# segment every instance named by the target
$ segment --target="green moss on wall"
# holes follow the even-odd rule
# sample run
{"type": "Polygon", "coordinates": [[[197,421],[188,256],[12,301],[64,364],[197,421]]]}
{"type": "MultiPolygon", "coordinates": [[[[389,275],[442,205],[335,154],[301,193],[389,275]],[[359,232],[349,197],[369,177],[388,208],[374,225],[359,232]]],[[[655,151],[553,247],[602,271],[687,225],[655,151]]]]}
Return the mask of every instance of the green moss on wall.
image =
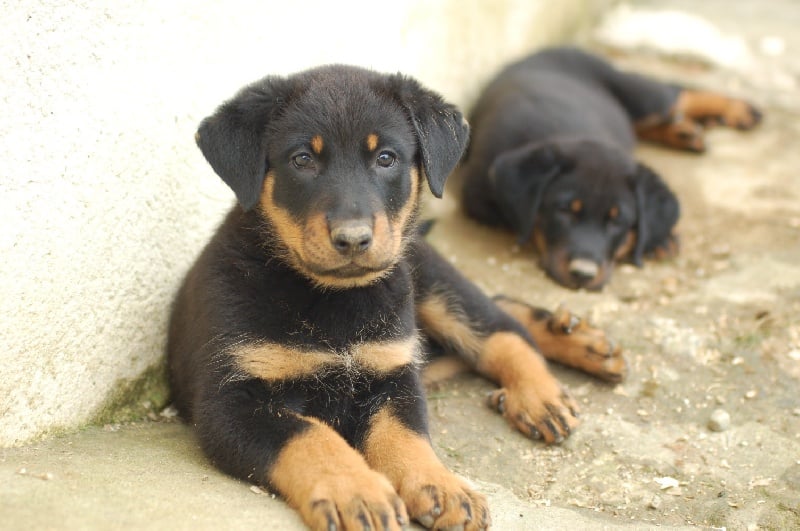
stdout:
{"type": "Polygon", "coordinates": [[[146,370],[137,379],[123,380],[119,381],[103,404],[88,423],[100,425],[104,424],[128,422],[141,419],[156,414],[167,405],[169,398],[169,388],[165,360],[160,361],[146,370]]]}

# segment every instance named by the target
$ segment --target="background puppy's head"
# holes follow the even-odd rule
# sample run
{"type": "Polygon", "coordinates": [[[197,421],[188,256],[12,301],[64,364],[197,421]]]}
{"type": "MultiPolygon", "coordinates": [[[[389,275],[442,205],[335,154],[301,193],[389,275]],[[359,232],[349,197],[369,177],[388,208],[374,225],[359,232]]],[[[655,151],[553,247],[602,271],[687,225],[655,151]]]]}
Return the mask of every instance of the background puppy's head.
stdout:
{"type": "Polygon", "coordinates": [[[351,66],[327,66],[284,77],[268,77],[245,88],[200,124],[196,142],[213,169],[232,188],[243,210],[257,209],[267,223],[270,241],[289,264],[320,286],[344,288],[365,285],[382,277],[401,258],[406,237],[412,233],[422,180],[426,180],[433,194],[440,198],[446,178],[460,158],[468,138],[468,127],[460,112],[414,80],[401,75],[386,75],[351,66]]]}
{"type": "Polygon", "coordinates": [[[634,161],[620,149],[597,141],[568,139],[531,144],[504,153],[496,158],[489,170],[495,196],[508,223],[518,233],[521,242],[534,241],[546,272],[560,284],[572,288],[600,289],[609,278],[615,260],[629,259],[640,266],[643,255],[666,243],[678,218],[679,210],[677,199],[659,177],[647,167],[634,161]]]}

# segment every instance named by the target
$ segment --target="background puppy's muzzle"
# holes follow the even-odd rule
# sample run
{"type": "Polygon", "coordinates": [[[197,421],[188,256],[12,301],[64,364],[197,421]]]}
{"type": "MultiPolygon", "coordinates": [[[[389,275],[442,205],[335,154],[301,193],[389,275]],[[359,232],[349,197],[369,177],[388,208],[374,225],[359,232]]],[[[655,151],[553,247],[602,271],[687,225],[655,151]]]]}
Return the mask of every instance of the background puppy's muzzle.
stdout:
{"type": "Polygon", "coordinates": [[[575,258],[570,261],[568,267],[569,272],[573,280],[579,285],[584,285],[592,281],[599,274],[599,265],[592,260],[584,258],[575,258]]]}

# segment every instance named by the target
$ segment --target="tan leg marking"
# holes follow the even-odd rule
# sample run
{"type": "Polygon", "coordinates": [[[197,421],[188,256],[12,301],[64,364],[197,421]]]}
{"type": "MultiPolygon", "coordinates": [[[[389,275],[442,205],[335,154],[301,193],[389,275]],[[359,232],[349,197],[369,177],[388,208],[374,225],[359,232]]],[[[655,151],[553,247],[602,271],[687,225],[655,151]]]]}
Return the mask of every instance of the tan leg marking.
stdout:
{"type": "Polygon", "coordinates": [[[636,135],[641,139],[655,142],[679,149],[701,152],[705,150],[704,128],[719,124],[736,129],[745,130],[751,129],[760,123],[763,115],[758,109],[746,101],[729,97],[709,91],[684,90],[679,95],[675,104],[667,116],[649,116],[635,124],[636,135]]]}
{"type": "Polygon", "coordinates": [[[500,384],[501,388],[493,392],[489,398],[489,404],[503,414],[510,424],[531,438],[543,438],[548,443],[561,442],[578,424],[578,407],[575,402],[549,371],[544,360],[522,337],[512,332],[497,332],[487,338],[477,367],[479,371],[500,384]]]}
{"type": "Polygon", "coordinates": [[[536,438],[543,437],[547,443],[562,441],[577,424],[577,406],[549,371],[544,360],[522,337],[512,332],[500,332],[484,337],[476,333],[466,320],[448,307],[446,299],[440,295],[432,295],[418,305],[417,313],[426,333],[446,346],[456,350],[475,367],[477,371],[500,384],[501,388],[491,395],[490,404],[500,411],[512,425],[527,435],[536,438]]]}
{"type": "Polygon", "coordinates": [[[471,372],[472,370],[467,363],[460,358],[452,355],[447,355],[432,360],[425,365],[422,371],[422,382],[426,389],[434,388],[439,384],[452,378],[458,375],[471,372]]]}
{"type": "Polygon", "coordinates": [[[427,439],[404,426],[385,409],[375,415],[365,443],[364,455],[370,466],[386,475],[405,503],[410,516],[428,528],[443,529],[455,529],[476,530],[485,529],[490,523],[488,506],[484,497],[470,488],[461,480],[445,468],[436,455],[427,439]]]}
{"type": "Polygon", "coordinates": [[[660,121],[656,125],[647,120],[635,124],[636,135],[639,139],[661,144],[672,148],[702,153],[706,148],[703,125],[685,115],[677,114],[660,121]]]}
{"type": "Polygon", "coordinates": [[[683,114],[695,121],[709,125],[720,124],[728,127],[746,130],[754,127],[761,121],[761,113],[756,108],[746,101],[725,96],[714,92],[690,90],[684,90],[680,95],[675,106],[675,113],[683,114]]]}
{"type": "Polygon", "coordinates": [[[455,349],[457,353],[474,363],[482,349],[484,339],[477,335],[467,321],[467,317],[454,311],[449,307],[445,296],[439,295],[431,295],[420,303],[417,307],[418,318],[424,329],[430,336],[444,345],[455,349]]]}
{"type": "Polygon", "coordinates": [[[313,530],[346,529],[365,529],[398,531],[409,521],[403,502],[385,476],[369,468],[364,458],[331,428],[314,419],[306,418],[313,425],[290,440],[281,451],[267,479],[278,491],[301,515],[306,524],[313,530]]]}
{"type": "Polygon", "coordinates": [[[627,375],[628,370],[627,363],[620,347],[606,337],[602,330],[590,327],[586,322],[573,315],[563,307],[559,307],[555,313],[543,311],[536,312],[533,308],[523,303],[507,299],[500,299],[495,301],[500,308],[525,326],[546,358],[568,366],[582,370],[610,382],[621,382],[627,375]]]}

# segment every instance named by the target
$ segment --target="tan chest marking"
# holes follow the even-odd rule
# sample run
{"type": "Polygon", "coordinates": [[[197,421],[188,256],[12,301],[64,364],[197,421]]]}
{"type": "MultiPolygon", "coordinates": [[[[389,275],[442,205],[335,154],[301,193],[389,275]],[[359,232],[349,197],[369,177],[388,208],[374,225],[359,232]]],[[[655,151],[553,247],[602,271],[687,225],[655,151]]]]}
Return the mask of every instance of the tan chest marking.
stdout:
{"type": "Polygon", "coordinates": [[[360,343],[343,352],[318,350],[305,350],[274,343],[253,344],[236,348],[231,353],[237,369],[248,376],[268,381],[290,380],[313,376],[331,370],[346,369],[378,374],[388,373],[408,364],[416,364],[420,362],[420,347],[418,337],[415,335],[408,338],[394,341],[360,343]]]}

